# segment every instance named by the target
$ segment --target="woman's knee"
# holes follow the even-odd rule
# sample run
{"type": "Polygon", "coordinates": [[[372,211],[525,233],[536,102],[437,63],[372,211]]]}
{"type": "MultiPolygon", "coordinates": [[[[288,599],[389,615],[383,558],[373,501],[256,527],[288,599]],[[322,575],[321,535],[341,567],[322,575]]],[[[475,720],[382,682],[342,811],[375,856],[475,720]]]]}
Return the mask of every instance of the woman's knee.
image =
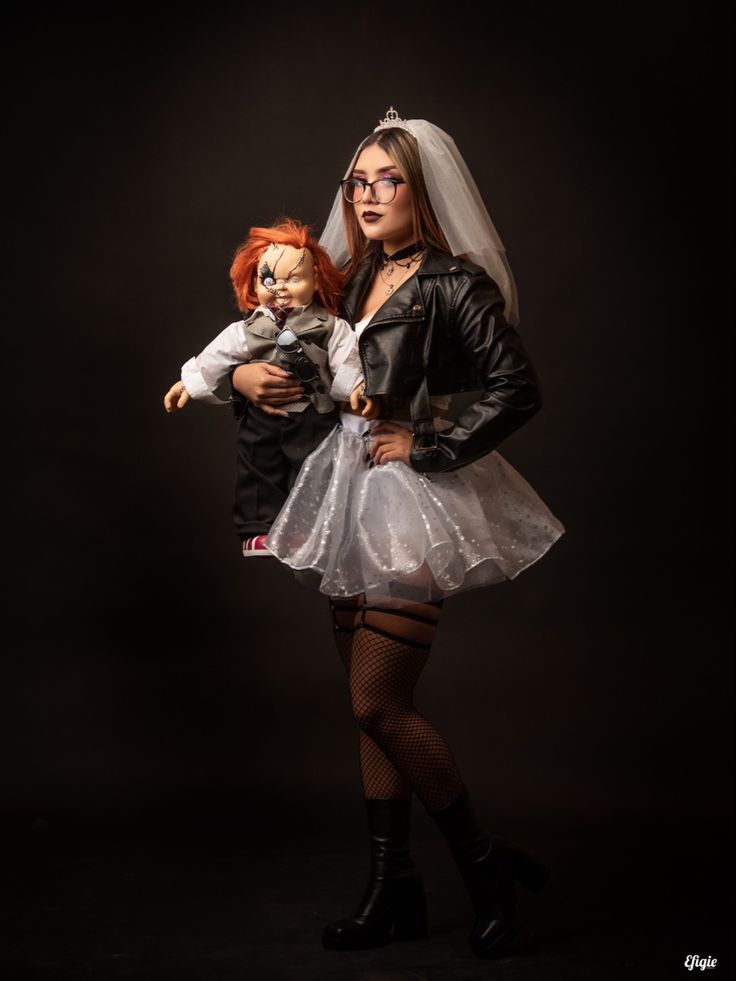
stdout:
{"type": "Polygon", "coordinates": [[[352,688],[351,693],[351,705],[353,717],[359,728],[364,732],[372,736],[378,735],[385,729],[388,718],[387,705],[382,701],[378,700],[352,688]]]}

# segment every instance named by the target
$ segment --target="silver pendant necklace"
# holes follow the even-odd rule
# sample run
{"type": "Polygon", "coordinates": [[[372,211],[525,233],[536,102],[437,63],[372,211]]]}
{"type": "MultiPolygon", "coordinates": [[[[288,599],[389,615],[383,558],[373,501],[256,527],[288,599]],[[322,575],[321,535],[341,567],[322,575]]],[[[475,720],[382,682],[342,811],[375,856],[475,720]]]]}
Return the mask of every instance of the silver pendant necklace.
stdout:
{"type": "MultiPolygon", "coordinates": [[[[390,295],[394,291],[396,287],[402,283],[407,276],[406,271],[401,279],[395,283],[388,283],[387,287],[385,291],[386,295],[390,295]]],[[[379,274],[385,285],[387,281],[384,277],[382,272],[379,268],[379,274]]],[[[409,266],[404,267],[407,271],[411,268],[411,264],[407,265],[409,266]]]]}
{"type": "Polygon", "coordinates": [[[386,295],[390,295],[408,276],[408,273],[413,265],[417,262],[425,249],[421,248],[415,254],[408,257],[408,262],[405,264],[398,261],[397,256],[403,258],[407,253],[403,250],[392,257],[386,257],[382,268],[379,268],[379,274],[383,282],[387,284],[386,295]],[[388,276],[392,276],[395,266],[405,270],[404,274],[398,282],[393,284],[389,284],[383,274],[384,267],[388,276]]]}

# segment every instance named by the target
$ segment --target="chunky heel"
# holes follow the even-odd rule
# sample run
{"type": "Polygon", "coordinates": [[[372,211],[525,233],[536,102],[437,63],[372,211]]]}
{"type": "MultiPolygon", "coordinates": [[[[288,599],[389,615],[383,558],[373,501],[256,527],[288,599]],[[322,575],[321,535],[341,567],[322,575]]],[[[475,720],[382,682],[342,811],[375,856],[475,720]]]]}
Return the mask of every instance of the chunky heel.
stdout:
{"type": "Polygon", "coordinates": [[[544,887],[550,876],[550,870],[541,862],[530,855],[522,849],[518,848],[514,851],[513,864],[513,872],[516,879],[527,889],[533,892],[538,892],[544,887]]]}
{"type": "Polygon", "coordinates": [[[546,866],[502,834],[490,835],[479,826],[469,802],[467,788],[454,801],[441,809],[429,812],[449,844],[470,896],[476,916],[469,938],[472,950],[479,958],[503,957],[509,942],[518,935],[518,928],[515,887],[516,879],[529,890],[536,892],[542,888],[551,874],[546,866]]]}

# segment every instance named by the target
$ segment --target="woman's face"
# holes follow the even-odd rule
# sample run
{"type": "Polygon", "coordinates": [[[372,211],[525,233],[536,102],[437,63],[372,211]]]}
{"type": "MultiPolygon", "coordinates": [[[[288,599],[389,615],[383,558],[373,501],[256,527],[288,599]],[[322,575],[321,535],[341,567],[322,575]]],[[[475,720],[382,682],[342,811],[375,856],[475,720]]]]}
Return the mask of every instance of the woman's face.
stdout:
{"type": "MultiPolygon", "coordinates": [[[[412,198],[409,186],[404,183],[396,186],[396,195],[390,203],[379,203],[375,201],[371,188],[366,187],[362,197],[353,207],[363,234],[370,240],[387,241],[394,243],[411,238],[413,229],[412,210],[412,198]]],[[[351,176],[361,178],[369,182],[385,177],[405,177],[384,149],[375,143],[362,150],[357,160],[351,176]]]]}

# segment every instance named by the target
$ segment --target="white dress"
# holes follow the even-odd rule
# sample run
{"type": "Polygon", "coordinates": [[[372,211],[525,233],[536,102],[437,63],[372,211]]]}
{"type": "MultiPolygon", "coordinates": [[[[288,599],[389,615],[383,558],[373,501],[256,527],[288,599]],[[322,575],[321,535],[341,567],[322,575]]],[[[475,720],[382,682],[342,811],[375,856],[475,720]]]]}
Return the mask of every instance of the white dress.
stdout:
{"type": "MultiPolygon", "coordinates": [[[[527,482],[496,450],[450,473],[420,473],[400,460],[373,466],[367,449],[371,430],[380,420],[369,421],[350,413],[340,413],[340,422],[306,459],[287,500],[267,535],[266,546],[283,562],[295,570],[312,570],[312,581],[326,595],[346,597],[364,592],[368,602],[435,601],[465,590],[510,579],[544,555],[565,530],[527,482]]],[[[435,396],[429,401],[444,410],[448,407],[449,396],[435,396]]],[[[372,315],[354,325],[357,337],[368,324],[372,315]]],[[[453,425],[445,419],[434,419],[438,431],[453,425]]],[[[395,420],[410,429],[413,423],[395,420]]]]}

